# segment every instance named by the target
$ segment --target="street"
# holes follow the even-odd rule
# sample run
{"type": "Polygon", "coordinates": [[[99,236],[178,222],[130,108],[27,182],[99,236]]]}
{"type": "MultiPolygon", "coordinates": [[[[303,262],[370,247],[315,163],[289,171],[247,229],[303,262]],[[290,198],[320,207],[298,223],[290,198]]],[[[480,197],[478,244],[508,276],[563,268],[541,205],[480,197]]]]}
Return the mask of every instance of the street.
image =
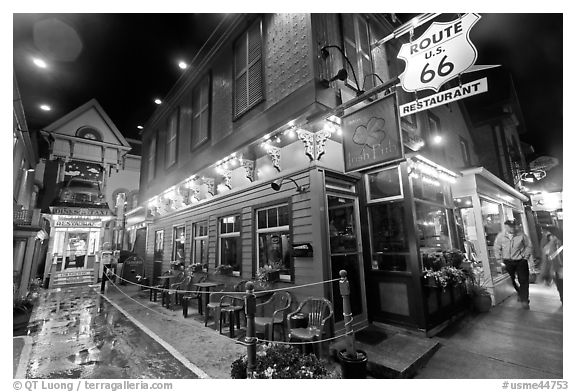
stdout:
{"type": "Polygon", "coordinates": [[[32,348],[26,373],[26,378],[88,378],[127,379],[150,378],[189,379],[198,377],[160,345],[136,326],[98,294],[95,288],[84,287],[64,290],[60,292],[52,290],[43,292],[29,326],[32,348]]]}

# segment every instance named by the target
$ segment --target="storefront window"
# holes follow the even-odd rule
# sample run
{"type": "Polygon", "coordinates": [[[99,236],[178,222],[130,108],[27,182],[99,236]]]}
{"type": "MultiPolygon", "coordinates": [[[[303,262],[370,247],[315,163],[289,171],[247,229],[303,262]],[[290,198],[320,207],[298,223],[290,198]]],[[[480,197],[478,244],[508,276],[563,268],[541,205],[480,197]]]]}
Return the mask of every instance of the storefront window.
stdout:
{"type": "Polygon", "coordinates": [[[448,185],[441,181],[425,175],[418,175],[416,176],[411,176],[414,197],[418,199],[430,201],[442,204],[448,204],[448,198],[450,194],[450,190],[448,185]]]}
{"type": "Polygon", "coordinates": [[[208,265],[208,224],[207,220],[202,222],[198,222],[193,224],[193,263],[197,264],[208,265]]]}
{"type": "Polygon", "coordinates": [[[264,268],[278,270],[280,274],[280,278],[284,280],[291,280],[292,276],[292,265],[290,251],[291,243],[290,239],[289,212],[287,205],[282,205],[259,210],[257,212],[257,226],[258,250],[258,268],[264,268]]]}
{"type": "Polygon", "coordinates": [[[496,236],[502,229],[502,218],[499,204],[482,199],[481,200],[481,206],[482,220],[484,228],[491,274],[494,276],[504,273],[502,267],[498,265],[494,256],[494,252],[493,247],[496,236]]]}
{"type": "Polygon", "coordinates": [[[433,253],[437,251],[447,250],[451,249],[451,244],[447,220],[447,213],[445,208],[415,201],[417,233],[421,254],[433,253]]]}
{"type": "Polygon", "coordinates": [[[155,232],[154,254],[154,259],[159,261],[163,260],[164,240],[164,230],[159,230],[155,232]]]}
{"type": "Polygon", "coordinates": [[[369,201],[385,199],[400,198],[402,197],[402,193],[400,175],[398,167],[395,167],[373,173],[367,175],[369,201]]]}
{"type": "Polygon", "coordinates": [[[405,271],[407,267],[406,259],[408,251],[408,247],[404,216],[404,208],[401,201],[394,203],[371,205],[369,210],[371,229],[372,263],[372,269],[395,271],[405,271]]]}
{"type": "Polygon", "coordinates": [[[476,227],[476,221],[473,207],[471,197],[456,198],[454,202],[457,208],[455,212],[456,227],[459,240],[459,249],[464,252],[468,260],[473,261],[479,261],[478,251],[480,246],[476,227]]]}
{"type": "Polygon", "coordinates": [[[233,270],[239,272],[241,267],[240,256],[240,215],[235,215],[226,217],[220,218],[219,227],[219,260],[216,261],[221,265],[231,265],[233,270]]]}
{"type": "Polygon", "coordinates": [[[178,261],[184,265],[185,259],[185,240],[186,242],[185,226],[174,227],[173,237],[172,260],[178,261]]]}

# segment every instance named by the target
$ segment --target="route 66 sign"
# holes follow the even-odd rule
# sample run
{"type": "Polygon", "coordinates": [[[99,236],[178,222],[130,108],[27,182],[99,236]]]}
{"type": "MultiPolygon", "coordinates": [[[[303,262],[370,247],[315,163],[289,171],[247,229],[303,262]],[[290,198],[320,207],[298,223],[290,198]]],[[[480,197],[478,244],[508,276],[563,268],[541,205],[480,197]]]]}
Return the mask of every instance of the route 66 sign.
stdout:
{"type": "Polygon", "coordinates": [[[399,52],[398,57],[406,62],[406,69],[400,76],[402,88],[408,92],[431,89],[437,92],[443,84],[455,78],[473,65],[477,58],[477,50],[470,40],[469,35],[470,30],[482,16],[472,13],[450,22],[435,22],[417,39],[409,43],[403,44],[399,52]]]}

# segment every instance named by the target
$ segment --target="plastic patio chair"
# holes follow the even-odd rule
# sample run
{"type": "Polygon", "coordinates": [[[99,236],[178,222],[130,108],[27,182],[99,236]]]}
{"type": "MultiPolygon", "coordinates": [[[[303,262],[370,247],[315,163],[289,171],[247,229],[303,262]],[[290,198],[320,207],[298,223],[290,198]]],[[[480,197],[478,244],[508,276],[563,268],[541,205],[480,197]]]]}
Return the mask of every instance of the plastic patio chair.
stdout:
{"type": "Polygon", "coordinates": [[[288,292],[281,291],[279,292],[274,292],[271,298],[265,302],[256,305],[256,315],[254,319],[256,330],[257,331],[262,329],[267,340],[273,341],[274,339],[275,327],[280,325],[282,333],[282,340],[286,341],[286,322],[288,313],[290,310],[292,302],[292,295],[288,292]]]}
{"type": "MultiPolygon", "coordinates": [[[[298,341],[314,343],[315,341],[322,340],[324,335],[330,335],[331,324],[325,325],[334,314],[333,307],[330,301],[324,298],[312,297],[308,297],[301,303],[296,310],[288,315],[288,322],[289,328],[288,341],[296,340],[298,341]],[[291,317],[299,313],[307,314],[308,324],[306,328],[295,328],[291,317]]],[[[319,351],[318,344],[314,344],[314,351],[318,357],[319,351]]]]}
{"type": "Polygon", "coordinates": [[[182,294],[181,301],[183,313],[183,317],[186,318],[188,315],[188,310],[189,304],[191,300],[199,300],[202,294],[199,288],[194,289],[194,284],[204,282],[207,278],[205,274],[199,273],[194,273],[187,289],[188,293],[182,294]]]}

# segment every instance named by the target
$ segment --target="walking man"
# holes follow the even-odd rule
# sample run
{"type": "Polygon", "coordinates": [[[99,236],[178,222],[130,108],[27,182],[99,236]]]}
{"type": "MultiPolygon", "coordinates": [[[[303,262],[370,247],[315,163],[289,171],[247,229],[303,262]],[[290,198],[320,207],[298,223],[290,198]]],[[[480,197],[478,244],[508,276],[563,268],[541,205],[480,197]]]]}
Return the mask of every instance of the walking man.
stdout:
{"type": "Polygon", "coordinates": [[[504,224],[504,232],[499,233],[496,238],[494,244],[494,252],[496,259],[506,270],[510,276],[514,288],[518,294],[518,297],[524,309],[530,309],[529,302],[529,267],[528,262],[532,257],[532,248],[530,240],[525,234],[518,230],[517,223],[513,220],[507,220],[504,224]],[[516,275],[518,279],[518,285],[516,282],[516,275]]]}

